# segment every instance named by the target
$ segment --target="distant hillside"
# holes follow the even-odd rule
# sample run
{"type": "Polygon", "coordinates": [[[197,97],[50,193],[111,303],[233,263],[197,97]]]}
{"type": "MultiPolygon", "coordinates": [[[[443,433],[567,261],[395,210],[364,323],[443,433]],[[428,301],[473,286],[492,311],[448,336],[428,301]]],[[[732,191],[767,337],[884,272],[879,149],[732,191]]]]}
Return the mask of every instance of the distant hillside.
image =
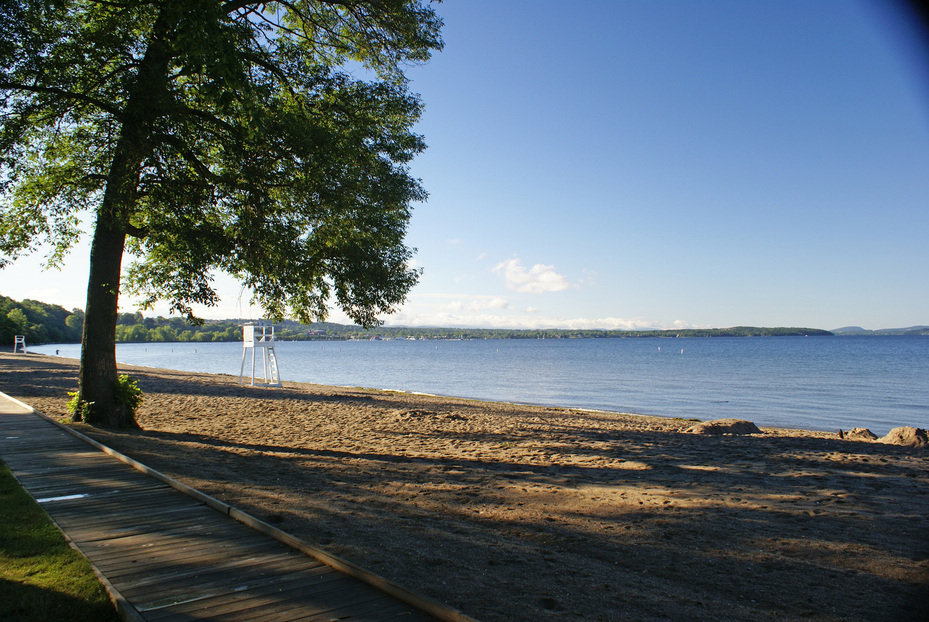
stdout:
{"type": "Polygon", "coordinates": [[[742,326],[726,328],[698,329],[646,330],[570,329],[500,329],[478,328],[414,327],[380,327],[375,329],[365,330],[355,326],[330,326],[329,335],[338,334],[348,338],[369,338],[376,335],[385,338],[476,339],[559,339],[582,338],[638,338],[649,337],[672,338],[695,337],[767,337],[790,336],[832,336],[831,332],[819,329],[791,327],[756,327],[742,326]]]}
{"type": "Polygon", "coordinates": [[[871,332],[859,326],[848,326],[830,330],[835,334],[838,335],[852,335],[867,334],[871,332]]]}
{"type": "Polygon", "coordinates": [[[839,336],[929,336],[929,326],[922,325],[903,328],[896,328],[872,330],[866,329],[859,326],[851,326],[834,329],[831,332],[839,336]]]}
{"type": "Polygon", "coordinates": [[[60,343],[73,342],[80,342],[84,313],[79,309],[67,310],[58,305],[52,305],[29,299],[19,301],[0,295],[0,347],[11,347],[16,335],[24,335],[27,345],[54,342],[60,343]]]}
{"type": "MultiPolygon", "coordinates": [[[[278,340],[418,339],[537,339],[677,337],[767,337],[790,336],[831,336],[831,332],[819,329],[791,327],[756,327],[744,326],[706,329],[641,330],[505,329],[438,327],[381,327],[367,329],[357,326],[332,323],[316,323],[308,325],[288,320],[274,324],[278,340]]],[[[18,302],[0,295],[0,343],[12,344],[14,335],[25,333],[27,344],[80,342],[83,313],[80,309],[68,311],[59,306],[28,300],[18,302]]],[[[207,320],[198,326],[178,317],[146,317],[139,313],[120,313],[117,320],[116,337],[118,342],[195,342],[240,341],[242,334],[241,325],[249,321],[241,319],[207,320]]]]}
{"type": "MultiPolygon", "coordinates": [[[[703,329],[645,330],[640,331],[595,329],[500,329],[484,328],[384,326],[368,329],[355,325],[338,324],[329,322],[304,324],[289,319],[275,324],[275,334],[279,340],[360,340],[383,339],[563,339],[586,338],[633,338],[652,337],[671,338],[694,337],[767,337],[790,336],[832,336],[831,332],[820,329],[787,327],[738,327],[703,329]]],[[[184,327],[181,318],[142,318],[140,314],[121,314],[117,330],[117,340],[122,341],[236,341],[241,338],[240,325],[248,320],[210,320],[198,327],[184,327]]]]}

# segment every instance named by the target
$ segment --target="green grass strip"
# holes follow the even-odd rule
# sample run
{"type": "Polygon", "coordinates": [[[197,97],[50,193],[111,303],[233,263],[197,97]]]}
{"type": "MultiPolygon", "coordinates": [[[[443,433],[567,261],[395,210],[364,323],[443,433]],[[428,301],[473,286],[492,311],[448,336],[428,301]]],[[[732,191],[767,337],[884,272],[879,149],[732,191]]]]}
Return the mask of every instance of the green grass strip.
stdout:
{"type": "Polygon", "coordinates": [[[94,574],[88,561],[78,552],[70,547],[45,512],[19,484],[4,463],[0,460],[0,620],[11,622],[66,620],[70,622],[114,622],[119,619],[103,587],[94,574]]]}

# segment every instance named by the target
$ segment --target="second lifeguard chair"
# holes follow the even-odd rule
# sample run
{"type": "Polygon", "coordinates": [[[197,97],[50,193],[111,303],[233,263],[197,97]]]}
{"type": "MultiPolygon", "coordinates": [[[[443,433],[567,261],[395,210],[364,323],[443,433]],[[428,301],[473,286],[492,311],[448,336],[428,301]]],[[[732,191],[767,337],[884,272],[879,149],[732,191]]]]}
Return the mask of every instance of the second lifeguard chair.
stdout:
{"type": "Polygon", "coordinates": [[[257,351],[261,350],[262,374],[263,382],[257,383],[260,386],[282,387],[274,347],[274,326],[260,326],[246,323],[243,327],[243,342],[242,363],[240,371],[239,384],[242,384],[248,351],[251,350],[251,385],[256,385],[256,359],[257,351]]]}

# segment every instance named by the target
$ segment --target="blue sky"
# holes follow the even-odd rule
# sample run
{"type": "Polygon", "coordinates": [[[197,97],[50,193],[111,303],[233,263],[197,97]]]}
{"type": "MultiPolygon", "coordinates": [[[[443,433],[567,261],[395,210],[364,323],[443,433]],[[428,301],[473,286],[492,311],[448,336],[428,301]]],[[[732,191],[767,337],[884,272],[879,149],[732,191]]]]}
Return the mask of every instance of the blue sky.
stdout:
{"type": "MultiPolygon", "coordinates": [[[[419,128],[430,147],[412,166],[431,195],[428,203],[416,205],[408,237],[424,276],[399,313],[385,318],[388,324],[514,327],[642,328],[802,325],[829,329],[852,324],[875,328],[929,323],[929,52],[911,24],[887,2],[758,0],[750,2],[479,0],[449,0],[437,8],[445,20],[445,51],[407,73],[427,107],[419,128]]],[[[38,260],[25,260],[1,273],[4,295],[82,307],[86,277],[86,246],[76,250],[65,274],[41,273],[38,260]]],[[[234,283],[221,278],[222,306],[202,313],[207,317],[261,317],[234,283]]]]}

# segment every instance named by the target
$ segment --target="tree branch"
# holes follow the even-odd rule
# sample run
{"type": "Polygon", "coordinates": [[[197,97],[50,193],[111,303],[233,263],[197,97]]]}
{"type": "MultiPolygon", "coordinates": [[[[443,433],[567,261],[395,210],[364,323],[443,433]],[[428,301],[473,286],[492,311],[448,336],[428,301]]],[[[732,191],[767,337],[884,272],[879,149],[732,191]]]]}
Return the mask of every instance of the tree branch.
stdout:
{"type": "Polygon", "coordinates": [[[119,118],[122,114],[122,110],[110,103],[82,93],[76,93],[53,87],[46,87],[22,84],[2,80],[0,83],[0,90],[21,91],[54,95],[67,99],[88,103],[119,118]]]}
{"type": "Polygon", "coordinates": [[[217,126],[226,131],[231,132],[235,131],[235,126],[207,112],[186,106],[178,105],[172,111],[173,113],[186,116],[192,116],[207,122],[212,125],[217,126]]]}
{"type": "Polygon", "coordinates": [[[167,134],[153,134],[152,138],[174,148],[182,157],[186,161],[203,177],[214,183],[221,183],[223,179],[211,171],[186,144],[184,141],[173,135],[167,134]]]}
{"type": "Polygon", "coordinates": [[[130,223],[126,223],[126,233],[131,236],[138,239],[143,239],[148,236],[148,230],[141,228],[135,226],[130,223]]]}
{"type": "Polygon", "coordinates": [[[252,0],[230,0],[224,4],[221,9],[225,13],[230,13],[249,7],[250,5],[261,4],[265,3],[257,3],[252,0]]]}

